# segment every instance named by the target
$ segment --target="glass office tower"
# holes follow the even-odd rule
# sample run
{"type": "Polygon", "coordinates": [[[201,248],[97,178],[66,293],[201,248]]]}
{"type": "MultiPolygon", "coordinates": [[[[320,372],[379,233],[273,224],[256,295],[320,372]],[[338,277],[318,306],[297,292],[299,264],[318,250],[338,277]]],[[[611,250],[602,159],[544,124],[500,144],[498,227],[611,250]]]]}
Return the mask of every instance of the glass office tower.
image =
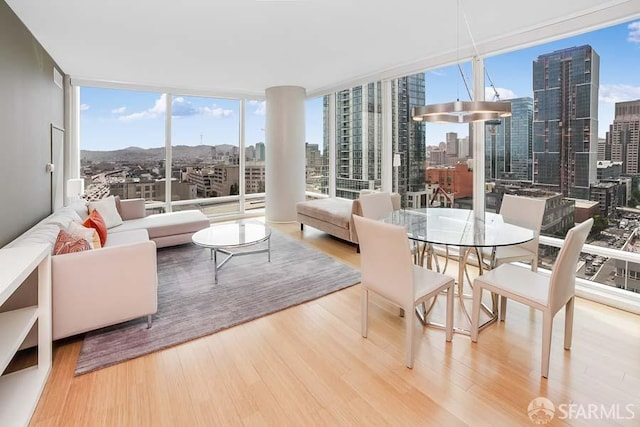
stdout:
{"type": "MultiPolygon", "coordinates": [[[[337,92],[335,109],[336,123],[335,135],[336,139],[336,197],[356,199],[362,189],[380,190],[382,178],[382,82],[377,82],[337,92]]],[[[421,73],[392,80],[391,98],[392,112],[392,142],[393,152],[399,154],[401,165],[395,168],[393,188],[402,194],[411,191],[423,190],[425,181],[424,171],[426,154],[424,124],[411,120],[411,109],[415,106],[424,104],[425,94],[424,73],[421,73]]],[[[329,117],[329,97],[324,97],[324,118],[329,117]]],[[[328,154],[329,132],[326,130],[324,137],[324,152],[328,154]]]]}
{"type": "Polygon", "coordinates": [[[486,180],[511,179],[525,181],[532,181],[532,131],[533,109],[533,99],[529,97],[524,97],[503,101],[511,103],[512,116],[498,120],[485,121],[485,176],[486,180]]]}
{"type": "Polygon", "coordinates": [[[399,173],[393,173],[393,189],[402,195],[404,204],[406,192],[424,191],[425,187],[426,148],[425,139],[425,125],[421,122],[413,121],[411,115],[412,107],[424,105],[425,101],[425,77],[423,73],[412,75],[392,80],[392,144],[394,153],[400,154],[400,164],[397,168],[399,173]]]}
{"type": "Polygon", "coordinates": [[[533,83],[534,105],[533,128],[533,182],[543,186],[548,186],[550,190],[560,192],[565,196],[588,199],[590,183],[596,182],[598,120],[599,55],[588,45],[556,51],[539,56],[533,63],[533,83]]]}

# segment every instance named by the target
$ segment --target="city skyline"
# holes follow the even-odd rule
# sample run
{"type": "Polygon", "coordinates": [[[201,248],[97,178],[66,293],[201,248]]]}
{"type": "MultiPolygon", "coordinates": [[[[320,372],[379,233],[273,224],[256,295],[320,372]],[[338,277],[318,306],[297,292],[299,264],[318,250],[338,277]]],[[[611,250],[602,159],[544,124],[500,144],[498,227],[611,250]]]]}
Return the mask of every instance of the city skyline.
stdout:
{"type": "MultiPolygon", "coordinates": [[[[485,65],[489,76],[503,99],[532,96],[532,64],[537,56],[557,50],[587,44],[597,51],[601,58],[599,102],[599,137],[604,138],[609,125],[613,122],[615,102],[629,101],[640,99],[640,74],[628,71],[640,68],[640,21],[633,21],[552,42],[542,44],[499,55],[485,58],[485,65]]],[[[134,146],[144,148],[164,146],[164,94],[149,92],[81,87],[81,149],[109,150],[134,146]]],[[[173,145],[224,144],[238,145],[240,101],[218,98],[193,97],[173,95],[173,145]]],[[[447,102],[457,98],[468,99],[457,65],[425,72],[425,103],[447,102]]],[[[247,101],[246,106],[245,142],[249,145],[264,141],[265,101],[247,101]]],[[[306,101],[306,142],[323,146],[322,96],[306,101]]],[[[457,132],[460,138],[468,135],[467,125],[449,125],[427,123],[426,128],[426,145],[436,145],[445,139],[446,132],[457,132]]],[[[470,63],[461,64],[468,82],[471,77],[470,63]]],[[[487,94],[493,93],[487,80],[487,94]]]]}

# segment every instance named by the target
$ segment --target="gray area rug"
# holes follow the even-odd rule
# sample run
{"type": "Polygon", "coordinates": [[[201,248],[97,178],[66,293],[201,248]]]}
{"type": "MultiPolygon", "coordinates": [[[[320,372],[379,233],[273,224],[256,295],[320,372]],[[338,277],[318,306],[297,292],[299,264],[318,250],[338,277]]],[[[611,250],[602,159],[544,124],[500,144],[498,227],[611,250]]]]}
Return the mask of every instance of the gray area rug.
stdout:
{"type": "Polygon", "coordinates": [[[76,366],[75,374],[79,375],[109,366],[228,328],[331,293],[359,283],[360,272],[334,259],[274,230],[271,239],[271,263],[267,263],[267,253],[262,253],[233,257],[218,273],[218,285],[214,284],[212,263],[209,250],[200,248],[190,244],[158,250],[158,311],[153,317],[153,327],[146,330],[146,319],[139,319],[87,333],[76,366]]]}

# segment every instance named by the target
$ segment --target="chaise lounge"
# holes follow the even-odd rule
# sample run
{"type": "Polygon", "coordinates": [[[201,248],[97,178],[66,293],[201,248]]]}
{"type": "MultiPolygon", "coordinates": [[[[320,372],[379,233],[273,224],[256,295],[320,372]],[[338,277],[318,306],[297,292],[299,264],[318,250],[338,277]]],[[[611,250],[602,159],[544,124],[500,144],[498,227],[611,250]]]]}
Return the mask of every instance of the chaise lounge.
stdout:
{"type": "MultiPolygon", "coordinates": [[[[353,222],[352,215],[362,216],[362,210],[359,199],[352,200],[333,197],[317,199],[297,203],[296,207],[297,215],[297,220],[301,225],[301,230],[307,225],[349,242],[358,244],[358,237],[353,222]]],[[[394,210],[400,209],[401,199],[399,194],[394,193],[391,195],[394,210]]]]}

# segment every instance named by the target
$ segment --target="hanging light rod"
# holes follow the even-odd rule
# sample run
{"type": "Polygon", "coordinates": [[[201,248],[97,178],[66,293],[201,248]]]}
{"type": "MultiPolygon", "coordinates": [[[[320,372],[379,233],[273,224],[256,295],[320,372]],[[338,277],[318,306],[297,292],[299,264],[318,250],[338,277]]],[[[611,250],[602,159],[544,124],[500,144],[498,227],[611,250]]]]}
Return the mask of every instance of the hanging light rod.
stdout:
{"type": "Polygon", "coordinates": [[[466,123],[479,121],[494,120],[511,116],[511,102],[469,101],[457,101],[453,102],[413,107],[412,112],[412,120],[417,121],[448,123],[466,123]]]}
{"type": "MultiPolygon", "coordinates": [[[[459,96],[456,101],[452,102],[413,107],[412,110],[412,119],[419,122],[464,123],[493,120],[511,116],[511,102],[489,101],[460,101],[459,96]]],[[[479,53],[476,45],[465,13],[461,3],[462,0],[457,0],[456,18],[456,53],[458,68],[470,98],[472,97],[459,61],[459,30],[460,14],[463,17],[469,37],[476,53],[479,57],[479,53]]],[[[489,79],[497,97],[500,97],[490,78],[489,79]]]]}

